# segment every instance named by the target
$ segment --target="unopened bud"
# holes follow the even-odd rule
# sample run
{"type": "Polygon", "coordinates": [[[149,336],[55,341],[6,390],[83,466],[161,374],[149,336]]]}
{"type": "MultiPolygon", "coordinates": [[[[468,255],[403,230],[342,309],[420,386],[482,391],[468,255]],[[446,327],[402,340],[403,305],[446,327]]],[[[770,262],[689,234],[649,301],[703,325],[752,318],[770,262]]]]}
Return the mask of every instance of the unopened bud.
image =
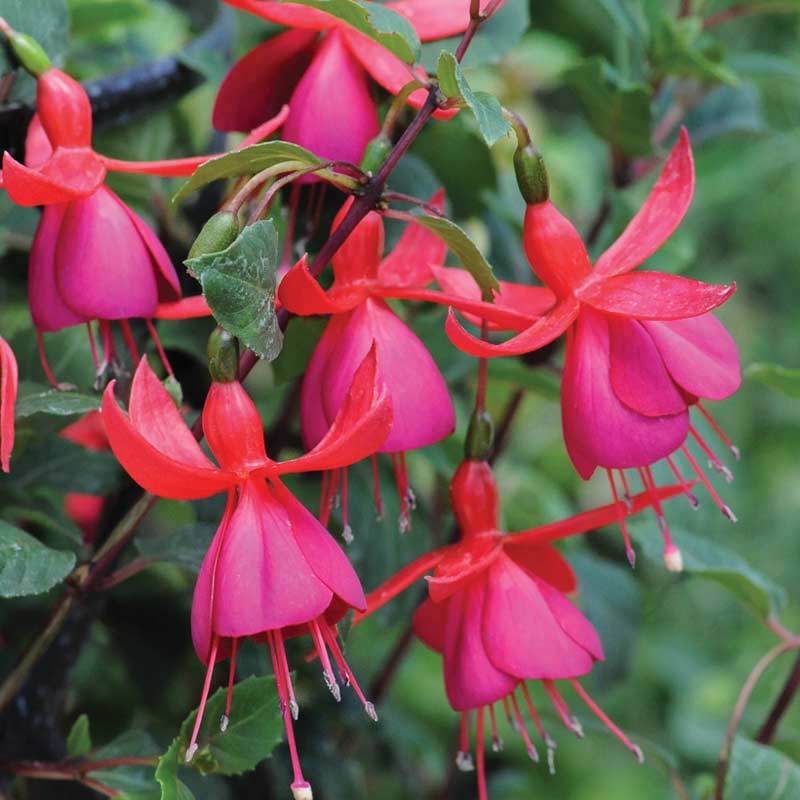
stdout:
{"type": "Polygon", "coordinates": [[[238,379],[239,350],[238,340],[222,328],[218,327],[209,337],[207,350],[209,371],[214,382],[221,383],[229,383],[238,379]]]}
{"type": "Polygon", "coordinates": [[[491,415],[486,410],[472,414],[465,441],[465,459],[472,461],[487,461],[491,453],[494,442],[494,427],[491,415]]]}
{"type": "Polygon", "coordinates": [[[241,231],[237,215],[230,211],[223,210],[216,213],[206,222],[192,245],[188,255],[188,259],[219,252],[230,246],[236,239],[241,231]]]}
{"type": "Polygon", "coordinates": [[[518,147],[514,156],[514,165],[519,189],[527,205],[536,205],[549,200],[549,177],[541,154],[531,143],[522,147],[518,147]]]}
{"type": "Polygon", "coordinates": [[[48,55],[39,43],[29,35],[15,31],[4,19],[0,19],[0,29],[6,36],[12,51],[22,67],[37,79],[52,66],[48,55]]]}
{"type": "Polygon", "coordinates": [[[392,148],[392,142],[385,134],[381,133],[368,143],[363,157],[360,164],[360,168],[367,174],[371,174],[377,171],[381,167],[392,148]]]}

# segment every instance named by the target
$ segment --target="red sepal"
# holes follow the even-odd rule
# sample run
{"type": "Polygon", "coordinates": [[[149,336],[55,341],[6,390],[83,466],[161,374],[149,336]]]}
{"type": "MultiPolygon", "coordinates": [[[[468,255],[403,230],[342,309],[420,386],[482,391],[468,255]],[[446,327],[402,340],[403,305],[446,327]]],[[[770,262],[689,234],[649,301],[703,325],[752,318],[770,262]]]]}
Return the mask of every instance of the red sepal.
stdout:
{"type": "Polygon", "coordinates": [[[437,0],[433,3],[429,0],[396,0],[387,4],[389,8],[406,18],[413,26],[421,41],[430,41],[455,36],[465,31],[469,24],[470,18],[470,0],[437,0]]]}
{"type": "Polygon", "coordinates": [[[291,313],[302,316],[336,314],[349,311],[364,300],[364,291],[353,287],[352,295],[349,291],[337,293],[335,298],[325,291],[311,274],[308,268],[308,257],[306,253],[286,274],[279,285],[278,297],[282,305],[291,313]],[[337,299],[341,294],[345,294],[345,300],[337,299]]]}
{"type": "Polygon", "coordinates": [[[99,157],[91,149],[56,149],[50,159],[34,170],[17,161],[6,151],[3,156],[3,177],[4,187],[13,201],[19,206],[33,206],[67,202],[90,195],[102,184],[106,174],[106,169],[99,157]]]}
{"type": "Polygon", "coordinates": [[[196,295],[169,302],[159,303],[154,314],[154,319],[169,320],[178,320],[198,318],[211,316],[211,311],[203,295],[196,295]]]}

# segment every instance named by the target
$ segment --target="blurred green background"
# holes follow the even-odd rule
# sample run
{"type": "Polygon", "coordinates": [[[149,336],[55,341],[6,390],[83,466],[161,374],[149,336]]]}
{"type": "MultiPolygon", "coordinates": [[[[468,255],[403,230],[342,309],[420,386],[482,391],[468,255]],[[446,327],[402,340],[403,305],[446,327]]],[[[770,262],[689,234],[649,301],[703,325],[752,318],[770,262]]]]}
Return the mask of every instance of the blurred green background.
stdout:
{"type": "MultiPolygon", "coordinates": [[[[800,13],[745,15],[701,31],[701,20],[740,3],[695,1],[677,23],[683,4],[653,0],[559,0],[550,4],[509,0],[500,18],[479,36],[467,73],[474,86],[491,91],[525,118],[548,163],[555,202],[587,236],[605,203],[609,211],[591,249],[596,256],[621,229],[652,185],[653,173],[626,186],[625,171],[665,155],[678,130],[651,144],[666,114],[690,127],[697,165],[697,193],[685,223],[650,265],[710,282],[737,281],[738,293],[719,314],[740,344],[743,367],[762,362],[798,368],[800,274],[797,252],[800,193],[800,13]]],[[[586,683],[602,706],[646,751],[642,767],[564,690],[588,731],[580,742],[545,715],[558,742],[555,776],[528,761],[518,737],[506,729],[504,753],[489,756],[490,794],[497,800],[618,800],[709,797],[722,738],[740,688],[757,659],[777,642],[763,621],[765,607],[785,589],[781,622],[792,631],[800,628],[800,540],[797,521],[800,510],[800,380],[795,374],[762,368],[749,371],[738,395],[712,410],[742,452],[732,485],[713,479],[740,522],[730,525],[705,495],[696,513],[678,499],[669,505],[669,522],[701,551],[707,541],[737,554],[750,568],[715,555],[694,574],[670,575],[660,563],[657,526],[650,516],[635,526],[639,564],[627,567],[617,531],[596,532],[564,547],[582,582],[578,603],[601,632],[608,658],[586,683]]],[[[188,620],[194,573],[222,508],[217,501],[187,504],[161,502],[142,527],[135,546],[159,562],[94,603],[57,717],[64,736],[81,713],[87,715],[96,746],[126,735],[121,752],[163,753],[198,698],[203,672],[191,649],[188,620]]],[[[316,670],[295,651],[302,714],[297,729],[304,767],[320,800],[359,798],[446,800],[475,797],[474,777],[454,771],[457,719],[444,698],[439,657],[417,643],[411,645],[379,707],[382,722],[375,728],[348,693],[336,708],[316,670]]],[[[184,50],[217,13],[211,3],[146,0],[68,0],[70,27],[54,25],[49,42],[72,75],[89,80],[177,52],[206,81],[182,98],[99,130],[95,143],[104,153],[143,160],[218,148],[209,124],[214,93],[232,54],[242,54],[272,31],[257,19],[226,10],[213,49],[184,50]]],[[[351,470],[350,519],[356,538],[348,550],[367,590],[433,544],[445,542],[452,527],[445,488],[458,459],[474,387],[474,363],[451,347],[443,333],[444,312],[416,306],[404,311],[432,351],[454,391],[460,420],[456,437],[409,457],[412,484],[419,501],[410,534],[399,535],[388,467],[384,476],[385,521],[376,522],[367,468],[351,470]]],[[[487,150],[472,119],[463,114],[450,123],[431,123],[393,178],[393,188],[425,196],[444,183],[453,214],[481,246],[501,278],[531,281],[519,240],[522,207],[511,170],[512,141],[487,150]]],[[[543,367],[512,361],[492,366],[489,404],[498,419],[517,388],[526,388],[508,447],[497,464],[506,528],[518,531],[608,500],[605,481],[580,482],[564,453],[554,375],[561,356],[557,350],[543,367]]],[[[65,418],[36,415],[21,421],[14,473],[0,478],[4,519],[20,522],[52,547],[80,549],[60,508],[62,494],[91,473],[93,490],[126,497],[121,474],[88,454],[60,451],[50,440],[65,418]]],[[[25,303],[25,263],[38,212],[17,209],[1,198],[0,331],[15,347],[23,380],[43,383],[25,303]]],[[[114,175],[113,187],[155,224],[179,261],[210,208],[208,197],[180,210],[168,205],[176,181],[114,175]]],[[[258,367],[248,382],[270,429],[301,373],[320,324],[293,321],[279,361],[258,367]]],[[[346,652],[362,685],[370,686],[404,629],[418,595],[413,592],[348,635],[346,652]]],[[[285,798],[290,775],[283,745],[254,772],[237,778],[181,774],[198,799],[285,798]]],[[[785,716],[774,746],[792,759],[776,762],[788,777],[783,785],[773,783],[774,763],[729,787],[726,798],[800,798],[800,705],[785,716]]],[[[189,404],[197,408],[207,385],[203,357],[209,322],[160,327],[189,404]]],[[[0,603],[3,673],[11,666],[59,591],[43,596],[0,603]]],[[[93,378],[82,330],[47,336],[48,353],[59,377],[88,390],[93,378]]],[[[794,658],[786,654],[762,680],[745,712],[741,733],[753,737],[785,680],[794,658]]],[[[69,797],[63,785],[20,780],[8,786],[13,798],[69,797]]],[[[117,787],[130,797],[161,796],[145,768],[117,787]]],[[[246,645],[238,677],[269,673],[267,652],[246,645]]],[[[316,477],[304,477],[291,485],[313,509],[320,491],[316,477]]],[[[29,0],[41,13],[62,14],[64,3],[29,0]]],[[[281,438],[296,447],[297,418],[281,438]]],[[[19,13],[18,2],[0,0],[0,13],[19,13]]],[[[791,1],[771,10],[800,10],[791,1]]],[[[428,45],[433,61],[442,45],[428,45]]]]}

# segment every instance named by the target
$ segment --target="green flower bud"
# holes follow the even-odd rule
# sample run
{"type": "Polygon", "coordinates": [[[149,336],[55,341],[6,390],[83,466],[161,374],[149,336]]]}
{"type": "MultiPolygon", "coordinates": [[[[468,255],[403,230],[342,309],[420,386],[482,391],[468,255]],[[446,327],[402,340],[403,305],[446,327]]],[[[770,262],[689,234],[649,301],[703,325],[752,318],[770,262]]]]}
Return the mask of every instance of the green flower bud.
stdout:
{"type": "Polygon", "coordinates": [[[473,413],[468,429],[465,442],[465,459],[473,461],[487,461],[492,451],[494,442],[494,424],[490,414],[485,410],[479,413],[473,413]]]}
{"type": "Polygon", "coordinates": [[[239,344],[237,339],[221,327],[217,327],[209,337],[207,350],[209,370],[213,381],[219,383],[226,383],[238,380],[239,352],[239,344]]]}
{"type": "Polygon", "coordinates": [[[229,211],[219,211],[210,218],[205,224],[195,240],[188,254],[188,259],[219,252],[230,246],[236,239],[240,232],[240,228],[237,216],[229,211]]]}
{"type": "Polygon", "coordinates": [[[374,173],[381,167],[392,148],[392,144],[390,139],[381,133],[370,141],[367,146],[361,162],[360,167],[365,173],[370,174],[374,173]]]}
{"type": "Polygon", "coordinates": [[[7,34],[9,43],[14,54],[24,69],[37,78],[52,67],[48,56],[40,44],[27,34],[14,31],[7,34]]]}
{"type": "Polygon", "coordinates": [[[547,171],[541,153],[530,143],[522,147],[518,147],[514,156],[514,164],[518,185],[526,204],[533,205],[543,203],[549,199],[549,181],[547,171]]]}

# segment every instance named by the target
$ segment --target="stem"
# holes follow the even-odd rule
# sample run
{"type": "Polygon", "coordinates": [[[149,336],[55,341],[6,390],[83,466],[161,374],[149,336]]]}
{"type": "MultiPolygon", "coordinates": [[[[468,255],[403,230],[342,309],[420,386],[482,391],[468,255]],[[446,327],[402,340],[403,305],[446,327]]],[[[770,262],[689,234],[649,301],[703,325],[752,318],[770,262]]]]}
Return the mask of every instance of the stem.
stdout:
{"type": "Polygon", "coordinates": [[[723,800],[724,795],[725,781],[734,740],[751,695],[762,676],[775,660],[788,651],[800,649],[800,637],[776,645],[758,661],[745,682],[737,699],[722,745],[716,772],[716,783],[714,795],[714,800],[723,800]]]}
{"type": "Polygon", "coordinates": [[[138,574],[155,563],[153,559],[142,557],[138,557],[116,570],[106,577],[96,583],[95,587],[97,591],[106,591],[138,574]]]}
{"type": "MultiPolygon", "coordinates": [[[[480,358],[478,364],[478,374],[476,394],[475,411],[476,415],[480,415],[486,410],[486,397],[488,378],[488,359],[484,358],[480,358]]],[[[488,322],[482,319],[481,326],[481,337],[482,341],[488,341],[488,322]]]]}
{"type": "Polygon", "coordinates": [[[499,422],[495,432],[495,442],[492,454],[489,459],[489,464],[494,464],[507,447],[510,437],[510,432],[514,419],[520,408],[524,399],[526,390],[522,388],[518,388],[514,392],[511,397],[499,422]]]}
{"type": "Polygon", "coordinates": [[[723,10],[704,19],[703,24],[704,31],[718,25],[743,16],[774,13],[797,13],[797,8],[796,4],[784,2],[775,2],[768,4],[762,4],[757,6],[753,6],[747,3],[741,3],[733,5],[723,10]]]}
{"type": "Polygon", "coordinates": [[[382,200],[389,202],[401,202],[411,204],[420,207],[430,214],[436,216],[440,217],[444,216],[441,210],[426,201],[408,194],[393,191],[383,192],[382,200]]]}
{"type": "Polygon", "coordinates": [[[767,745],[773,740],[782,717],[789,707],[797,692],[800,687],[800,655],[798,655],[793,667],[778,697],[764,722],[758,732],[756,738],[757,742],[767,745]]]}
{"type": "Polygon", "coordinates": [[[390,139],[399,118],[405,108],[407,100],[413,93],[419,89],[425,88],[419,80],[415,79],[407,83],[394,98],[386,114],[381,130],[381,134],[387,138],[390,139]]]}

